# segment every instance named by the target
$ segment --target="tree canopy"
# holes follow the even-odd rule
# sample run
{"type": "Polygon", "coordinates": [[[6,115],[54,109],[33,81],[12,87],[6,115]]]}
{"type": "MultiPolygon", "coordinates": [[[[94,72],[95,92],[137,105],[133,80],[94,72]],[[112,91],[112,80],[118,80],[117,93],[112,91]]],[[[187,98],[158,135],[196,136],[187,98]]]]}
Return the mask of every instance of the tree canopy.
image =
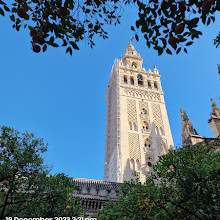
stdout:
{"type": "Polygon", "coordinates": [[[0,144],[0,219],[5,219],[6,216],[15,217],[43,217],[66,216],[79,216],[82,212],[82,208],[79,202],[78,203],[71,197],[74,189],[74,183],[70,178],[63,174],[50,175],[48,167],[44,165],[43,155],[47,150],[47,144],[44,143],[43,139],[35,138],[33,133],[27,133],[22,134],[16,130],[4,126],[1,129],[0,144]]]}
{"type": "MultiPolygon", "coordinates": [[[[78,41],[85,40],[92,48],[95,44],[93,38],[97,35],[105,40],[108,36],[106,29],[106,25],[119,25],[122,12],[126,5],[132,5],[138,9],[138,19],[134,25],[131,24],[131,29],[134,33],[136,40],[139,40],[139,35],[142,34],[146,41],[146,45],[157,50],[160,56],[165,50],[167,54],[178,53],[182,50],[187,53],[187,47],[191,45],[198,38],[202,35],[200,23],[208,26],[210,24],[215,21],[215,14],[220,11],[220,1],[214,0],[180,0],[176,1],[170,0],[151,0],[147,1],[135,0],[45,0],[15,0],[10,3],[0,0],[0,14],[4,16],[8,12],[14,28],[18,31],[23,27],[28,27],[30,31],[32,47],[34,52],[39,53],[42,49],[44,53],[47,49],[48,45],[55,47],[61,46],[66,47],[66,52],[72,54],[72,50],[79,50],[78,41]]],[[[220,32],[214,41],[214,46],[219,47],[220,41],[220,32]]]]}
{"type": "Polygon", "coordinates": [[[148,176],[145,183],[141,183],[138,178],[124,183],[121,188],[119,195],[119,201],[114,203],[107,204],[102,211],[98,213],[98,220],[118,220],[127,219],[136,220],[140,219],[153,220],[170,219],[176,220],[191,219],[191,220],[202,219],[211,220],[220,218],[219,210],[220,206],[220,151],[216,151],[216,145],[203,143],[195,146],[185,146],[174,151],[170,151],[167,155],[161,156],[156,164],[153,168],[154,172],[148,176]]]}

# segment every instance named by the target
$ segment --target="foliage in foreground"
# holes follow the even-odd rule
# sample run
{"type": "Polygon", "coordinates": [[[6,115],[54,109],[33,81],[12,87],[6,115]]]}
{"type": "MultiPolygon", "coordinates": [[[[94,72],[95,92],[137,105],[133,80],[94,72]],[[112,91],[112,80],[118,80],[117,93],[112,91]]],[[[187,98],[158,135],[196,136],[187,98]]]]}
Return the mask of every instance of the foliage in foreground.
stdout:
{"type": "Polygon", "coordinates": [[[0,219],[5,219],[6,216],[15,217],[13,216],[22,217],[43,217],[66,216],[79,216],[82,210],[80,206],[76,204],[71,195],[74,189],[74,185],[70,178],[69,178],[63,174],[49,175],[49,169],[44,165],[43,154],[47,150],[47,146],[42,139],[35,138],[35,136],[31,133],[27,133],[21,134],[17,131],[11,128],[5,127],[1,127],[0,146],[0,219]]]}
{"type": "MultiPolygon", "coordinates": [[[[131,30],[135,32],[135,38],[139,41],[139,33],[142,33],[146,41],[148,47],[153,47],[161,55],[165,50],[167,54],[172,54],[172,50],[178,54],[182,49],[187,53],[187,47],[191,45],[195,39],[202,35],[202,28],[197,26],[201,23],[207,26],[215,21],[215,16],[220,10],[220,0],[201,0],[197,1],[191,0],[180,0],[176,1],[170,0],[151,0],[147,1],[135,0],[13,0],[11,4],[4,0],[0,0],[0,14],[4,16],[6,12],[10,14],[10,18],[13,23],[13,28],[19,31],[21,27],[28,27],[32,38],[31,42],[33,47],[34,52],[39,53],[41,50],[46,51],[48,45],[55,47],[63,46],[66,47],[66,52],[72,54],[72,50],[79,50],[78,41],[85,40],[92,48],[95,44],[93,39],[96,35],[105,39],[109,36],[105,29],[107,25],[119,25],[122,12],[126,5],[131,5],[138,9],[138,18],[135,25],[131,26],[131,30]]],[[[214,41],[217,48],[220,44],[220,32],[214,41]]]]}
{"type": "Polygon", "coordinates": [[[140,219],[153,220],[171,219],[179,220],[188,219],[192,220],[201,219],[207,220],[220,219],[220,162],[220,152],[215,151],[216,147],[215,144],[210,145],[206,144],[201,144],[194,146],[185,146],[175,151],[171,151],[166,155],[162,156],[154,167],[154,173],[147,177],[146,182],[142,185],[138,179],[123,183],[119,196],[119,201],[117,202],[107,204],[102,211],[98,213],[98,220],[118,220],[129,219],[136,220],[140,219]]]}

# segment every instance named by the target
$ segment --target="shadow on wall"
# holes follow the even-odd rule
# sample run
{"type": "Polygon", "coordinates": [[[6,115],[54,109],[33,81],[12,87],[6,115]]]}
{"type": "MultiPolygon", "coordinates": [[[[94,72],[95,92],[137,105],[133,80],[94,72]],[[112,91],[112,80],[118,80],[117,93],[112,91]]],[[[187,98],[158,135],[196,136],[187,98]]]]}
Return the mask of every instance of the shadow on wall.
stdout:
{"type": "Polygon", "coordinates": [[[139,146],[140,150],[140,152],[144,152],[141,156],[140,161],[135,158],[131,158],[127,159],[126,166],[124,171],[123,180],[127,180],[134,179],[136,178],[134,174],[135,172],[138,174],[147,176],[146,175],[153,170],[152,168],[153,164],[155,164],[158,159],[158,157],[167,153],[168,153],[168,148],[167,144],[166,139],[163,138],[163,135],[165,135],[165,133],[162,128],[158,128],[158,127],[154,125],[156,124],[153,122],[148,130],[148,132],[143,133],[144,142],[144,146],[139,146]]]}

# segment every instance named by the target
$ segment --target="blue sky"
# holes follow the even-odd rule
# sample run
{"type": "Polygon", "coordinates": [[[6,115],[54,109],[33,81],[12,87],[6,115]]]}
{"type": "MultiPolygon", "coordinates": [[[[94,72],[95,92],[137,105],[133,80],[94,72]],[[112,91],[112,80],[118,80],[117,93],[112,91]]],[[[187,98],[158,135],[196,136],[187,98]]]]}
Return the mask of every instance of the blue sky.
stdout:
{"type": "MultiPolygon", "coordinates": [[[[96,179],[103,179],[105,138],[105,127],[106,113],[105,92],[114,58],[119,58],[124,52],[131,34],[130,25],[134,23],[136,16],[135,11],[129,7],[124,13],[121,25],[107,28],[109,32],[109,39],[105,40],[96,38],[96,47],[92,49],[84,43],[80,43],[80,51],[75,51],[72,57],[66,54],[63,48],[50,48],[46,53],[34,54],[31,50],[30,38],[27,31],[17,32],[13,29],[6,18],[0,20],[1,33],[0,38],[1,45],[0,58],[0,82],[1,92],[0,125],[6,125],[22,131],[34,132],[37,136],[42,137],[49,143],[48,152],[45,159],[48,164],[53,165],[52,173],[63,172],[72,177],[78,177],[96,179]]],[[[217,63],[220,63],[220,50],[213,47],[213,41],[219,30],[219,15],[215,24],[208,27],[201,27],[206,33],[189,48],[188,54],[183,53],[177,56],[163,55],[158,57],[157,52],[147,48],[143,39],[139,42],[133,41],[133,44],[144,60],[143,66],[147,69],[152,68],[155,62],[160,73],[173,138],[176,146],[181,145],[181,123],[179,111],[180,107],[186,111],[198,133],[203,136],[212,137],[212,132],[207,122],[211,110],[210,97],[220,106],[219,96],[220,92],[219,85],[220,81],[217,72],[217,63]]]]}

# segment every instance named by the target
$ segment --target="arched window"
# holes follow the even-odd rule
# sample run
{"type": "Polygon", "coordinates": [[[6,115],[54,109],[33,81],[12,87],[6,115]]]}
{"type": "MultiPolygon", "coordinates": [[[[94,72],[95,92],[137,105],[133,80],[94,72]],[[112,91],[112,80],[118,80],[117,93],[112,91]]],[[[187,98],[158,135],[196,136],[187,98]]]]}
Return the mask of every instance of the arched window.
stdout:
{"type": "Polygon", "coordinates": [[[127,83],[127,76],[124,76],[124,83],[127,83]]]}
{"type": "Polygon", "coordinates": [[[160,128],[160,132],[162,136],[163,135],[165,134],[163,128],[160,128]]]}
{"type": "Polygon", "coordinates": [[[132,62],[132,66],[133,68],[137,68],[137,64],[134,62],[132,62]]]}
{"type": "Polygon", "coordinates": [[[149,167],[152,167],[152,163],[150,162],[147,163],[149,167]]]}
{"type": "Polygon", "coordinates": [[[148,81],[148,87],[151,88],[151,83],[152,82],[148,81]]]}
{"type": "Polygon", "coordinates": [[[149,149],[152,145],[151,139],[150,141],[147,137],[147,139],[145,139],[145,144],[144,144],[146,148],[147,146],[149,149]]]}
{"type": "Polygon", "coordinates": [[[158,87],[156,82],[154,82],[154,88],[156,88],[157,90],[158,87]]]}
{"type": "Polygon", "coordinates": [[[132,123],[130,121],[129,124],[130,130],[132,130],[132,123]]]}
{"type": "Polygon", "coordinates": [[[132,77],[130,77],[130,81],[131,85],[134,85],[134,78],[132,77]]]}
{"type": "Polygon", "coordinates": [[[131,169],[134,170],[135,170],[135,162],[132,158],[131,160],[131,169]]]}
{"type": "Polygon", "coordinates": [[[144,122],[144,127],[145,129],[149,129],[149,125],[148,122],[144,121],[143,124],[144,122]]]}
{"type": "Polygon", "coordinates": [[[141,168],[140,162],[137,158],[136,163],[137,166],[136,166],[139,171],[141,168]]]}
{"type": "Polygon", "coordinates": [[[142,108],[143,114],[147,114],[147,110],[144,108],[142,108]]]}
{"type": "Polygon", "coordinates": [[[138,131],[138,127],[137,127],[136,123],[133,123],[134,130],[137,131],[138,131]]]}
{"type": "Polygon", "coordinates": [[[138,83],[139,86],[143,86],[143,76],[139,74],[137,77],[138,83]]]}

